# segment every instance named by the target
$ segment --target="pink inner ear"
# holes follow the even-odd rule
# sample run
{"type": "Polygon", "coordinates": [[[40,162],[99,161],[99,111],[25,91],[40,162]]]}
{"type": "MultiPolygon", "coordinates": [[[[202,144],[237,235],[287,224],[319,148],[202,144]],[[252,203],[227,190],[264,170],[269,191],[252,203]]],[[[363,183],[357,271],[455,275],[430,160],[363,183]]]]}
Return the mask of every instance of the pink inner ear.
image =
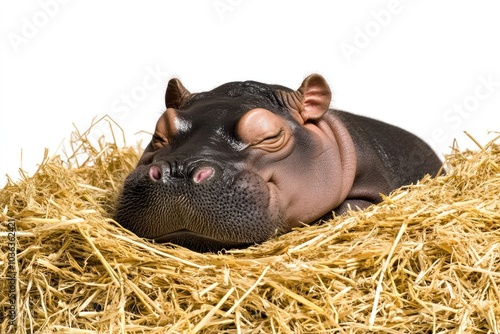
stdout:
{"type": "Polygon", "coordinates": [[[320,88],[313,87],[306,90],[304,94],[303,105],[303,109],[302,116],[305,121],[309,119],[314,120],[321,118],[325,114],[329,107],[331,99],[331,95],[320,88]]]}
{"type": "Polygon", "coordinates": [[[311,120],[315,120],[319,119],[328,111],[331,100],[331,91],[327,83],[323,77],[317,74],[313,74],[306,78],[302,84],[301,88],[298,90],[303,92],[301,115],[304,121],[311,120]]]}

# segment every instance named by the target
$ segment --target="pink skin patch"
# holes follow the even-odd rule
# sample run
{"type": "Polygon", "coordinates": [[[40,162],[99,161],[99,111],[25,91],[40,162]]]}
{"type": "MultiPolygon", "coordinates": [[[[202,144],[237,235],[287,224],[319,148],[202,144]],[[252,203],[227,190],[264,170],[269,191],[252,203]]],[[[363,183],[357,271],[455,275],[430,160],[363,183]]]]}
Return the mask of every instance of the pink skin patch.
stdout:
{"type": "Polygon", "coordinates": [[[210,167],[205,167],[199,169],[194,173],[193,180],[197,184],[202,182],[212,177],[214,173],[214,169],[210,167]]]}
{"type": "Polygon", "coordinates": [[[149,177],[154,181],[159,181],[162,177],[162,172],[159,166],[154,165],[150,167],[149,172],[149,177]]]}

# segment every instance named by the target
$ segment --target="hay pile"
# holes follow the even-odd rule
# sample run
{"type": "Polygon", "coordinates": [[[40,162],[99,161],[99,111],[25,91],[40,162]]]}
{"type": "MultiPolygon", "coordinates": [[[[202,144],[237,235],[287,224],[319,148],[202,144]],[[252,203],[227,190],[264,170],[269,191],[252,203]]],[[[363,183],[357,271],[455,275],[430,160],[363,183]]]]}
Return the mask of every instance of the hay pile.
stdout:
{"type": "Polygon", "coordinates": [[[1,250],[0,308],[2,313],[0,332],[81,333],[337,333],[365,332],[404,333],[453,332],[500,333],[500,199],[500,145],[492,142],[476,151],[456,152],[446,158],[451,172],[446,176],[425,179],[417,185],[402,188],[386,198],[382,204],[320,225],[305,227],[255,247],[226,254],[198,254],[185,249],[153,244],[140,239],[120,227],[109,218],[113,202],[124,177],[134,166],[138,157],[137,148],[120,148],[112,143],[91,146],[86,133],[78,136],[73,143],[75,154],[67,159],[56,157],[44,159],[37,173],[16,183],[11,182],[0,192],[1,250]],[[16,308],[17,316],[15,325],[11,327],[7,315],[9,309],[7,267],[9,250],[6,241],[8,216],[15,219],[17,256],[16,308]],[[83,153],[90,157],[79,164],[76,157],[83,153]]]}

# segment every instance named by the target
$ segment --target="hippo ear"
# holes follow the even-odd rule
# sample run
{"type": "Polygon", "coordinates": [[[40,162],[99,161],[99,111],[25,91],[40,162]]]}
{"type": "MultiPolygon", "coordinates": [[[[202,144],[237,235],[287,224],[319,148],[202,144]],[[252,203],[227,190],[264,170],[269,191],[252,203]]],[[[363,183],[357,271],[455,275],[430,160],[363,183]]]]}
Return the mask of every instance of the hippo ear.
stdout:
{"type": "Polygon", "coordinates": [[[332,96],[330,88],[325,79],[320,74],[312,74],[305,79],[297,91],[301,97],[301,105],[299,111],[301,116],[304,121],[311,120],[318,120],[328,111],[332,96]]]}
{"type": "Polygon", "coordinates": [[[165,100],[166,108],[172,108],[179,109],[189,98],[191,94],[182,84],[179,79],[173,78],[168,83],[167,88],[165,96],[165,100]]]}

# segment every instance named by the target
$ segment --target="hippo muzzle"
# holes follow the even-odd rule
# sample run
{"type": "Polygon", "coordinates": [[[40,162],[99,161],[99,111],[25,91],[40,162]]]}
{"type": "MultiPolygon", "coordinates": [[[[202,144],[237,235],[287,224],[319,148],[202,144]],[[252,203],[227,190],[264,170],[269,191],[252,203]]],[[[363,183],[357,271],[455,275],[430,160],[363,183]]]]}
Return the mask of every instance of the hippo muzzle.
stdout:
{"type": "Polygon", "coordinates": [[[124,227],[141,236],[161,243],[168,242],[177,244],[200,251],[214,251],[233,248],[243,247],[264,241],[275,235],[283,232],[279,213],[271,208],[272,204],[266,183],[263,179],[246,171],[236,172],[212,162],[200,162],[198,166],[187,167],[183,172],[175,164],[164,161],[157,161],[151,164],[139,165],[126,179],[118,210],[117,220],[124,227]]]}
{"type": "Polygon", "coordinates": [[[259,243],[335,212],[342,213],[351,208],[362,208],[381,201],[381,196],[402,185],[417,181],[427,173],[436,173],[442,164],[430,147],[417,137],[403,130],[372,119],[330,109],[331,90],[322,76],[314,74],[305,79],[298,90],[250,81],[228,83],[207,92],[191,94],[176,78],[169,81],[165,97],[166,109],[157,122],[154,133],[136,168],[126,179],[117,204],[116,219],[121,225],[141,237],[164,243],[173,243],[198,251],[215,251],[246,246],[259,243]]]}

